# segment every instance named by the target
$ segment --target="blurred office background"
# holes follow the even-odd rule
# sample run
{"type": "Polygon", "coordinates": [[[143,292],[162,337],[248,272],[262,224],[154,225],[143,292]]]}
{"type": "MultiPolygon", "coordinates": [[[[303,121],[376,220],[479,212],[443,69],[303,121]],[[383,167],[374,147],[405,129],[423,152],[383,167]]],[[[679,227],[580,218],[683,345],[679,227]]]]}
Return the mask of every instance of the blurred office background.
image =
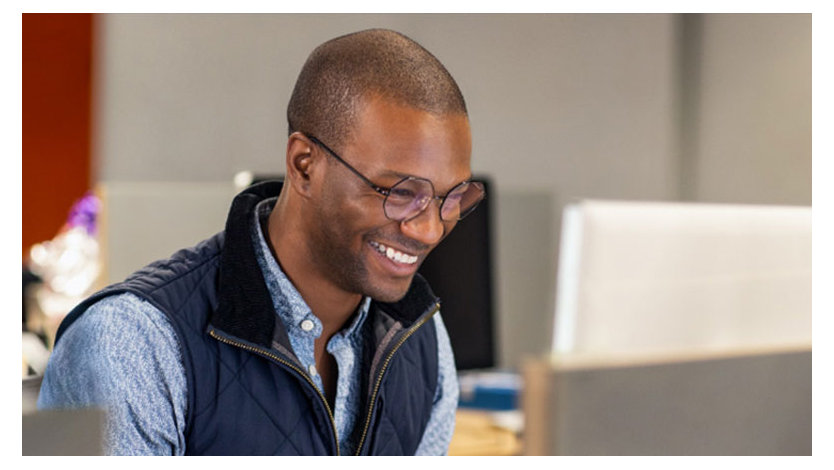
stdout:
{"type": "Polygon", "coordinates": [[[232,177],[241,170],[265,174],[282,173],[286,130],[285,107],[303,61],[315,46],[337,35],[372,27],[392,28],[414,38],[439,58],[457,80],[468,103],[473,134],[473,172],[492,179],[496,365],[515,369],[523,358],[550,349],[562,207],[579,198],[801,205],[811,205],[811,14],[151,14],[27,15],[23,16],[23,250],[56,234],[71,204],[89,188],[100,188],[105,208],[102,235],[106,282],[117,281],[141,266],[221,230],[233,193],[232,177]]]}

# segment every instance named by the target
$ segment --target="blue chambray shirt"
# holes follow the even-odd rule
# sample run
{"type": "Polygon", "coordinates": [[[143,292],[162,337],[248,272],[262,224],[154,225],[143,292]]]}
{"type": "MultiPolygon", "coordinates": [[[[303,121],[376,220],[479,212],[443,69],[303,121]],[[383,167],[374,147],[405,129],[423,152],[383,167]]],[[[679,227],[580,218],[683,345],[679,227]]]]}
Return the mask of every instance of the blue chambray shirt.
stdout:
{"type": "MultiPolygon", "coordinates": [[[[38,402],[38,409],[101,406],[107,408],[109,417],[105,426],[105,446],[108,453],[118,455],[181,455],[185,453],[186,382],[179,342],[165,314],[132,293],[104,298],[95,304],[67,330],[53,352],[46,370],[38,402]]],[[[258,263],[263,272],[276,312],[285,326],[295,354],[311,375],[319,389],[324,390],[320,377],[315,371],[314,341],[322,333],[322,326],[271,254],[258,220],[267,217],[275,198],[260,202],[252,221],[252,232],[258,263]]],[[[366,297],[351,323],[331,338],[326,349],[336,360],[338,372],[334,419],[343,455],[354,453],[358,444],[348,439],[360,416],[360,369],[357,360],[363,339],[361,328],[367,318],[370,299],[366,297]]],[[[438,340],[439,377],[434,407],[416,455],[445,455],[452,436],[459,391],[453,355],[447,332],[438,312],[434,317],[438,340]]]]}

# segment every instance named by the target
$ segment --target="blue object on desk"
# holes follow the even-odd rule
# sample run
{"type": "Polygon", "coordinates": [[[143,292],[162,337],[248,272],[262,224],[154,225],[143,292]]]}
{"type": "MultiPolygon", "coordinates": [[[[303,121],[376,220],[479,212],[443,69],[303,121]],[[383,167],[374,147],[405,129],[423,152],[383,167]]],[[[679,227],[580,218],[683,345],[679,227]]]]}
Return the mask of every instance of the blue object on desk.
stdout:
{"type": "Polygon", "coordinates": [[[520,378],[517,374],[509,372],[478,372],[462,374],[459,378],[460,390],[459,407],[499,411],[514,410],[518,408],[518,396],[520,392],[521,382],[520,378]]]}

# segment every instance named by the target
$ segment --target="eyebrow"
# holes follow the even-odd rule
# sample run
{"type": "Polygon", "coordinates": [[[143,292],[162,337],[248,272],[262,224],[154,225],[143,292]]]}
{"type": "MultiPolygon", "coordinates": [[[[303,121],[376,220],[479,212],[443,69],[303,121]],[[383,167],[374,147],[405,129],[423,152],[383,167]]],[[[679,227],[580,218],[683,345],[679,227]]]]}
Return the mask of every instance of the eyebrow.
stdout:
{"type": "Polygon", "coordinates": [[[390,178],[388,177],[401,179],[409,177],[419,177],[416,175],[414,175],[402,173],[391,170],[387,170],[378,175],[378,177],[385,178],[390,178]]]}

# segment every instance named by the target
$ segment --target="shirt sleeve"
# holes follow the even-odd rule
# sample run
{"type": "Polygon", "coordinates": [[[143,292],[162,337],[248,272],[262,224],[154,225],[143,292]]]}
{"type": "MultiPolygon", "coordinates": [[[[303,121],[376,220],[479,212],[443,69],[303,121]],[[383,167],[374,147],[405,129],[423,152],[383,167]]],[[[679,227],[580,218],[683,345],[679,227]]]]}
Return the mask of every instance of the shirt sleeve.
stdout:
{"type": "Polygon", "coordinates": [[[93,305],[70,326],[55,347],[46,369],[38,401],[38,409],[101,407],[107,412],[104,434],[106,453],[113,455],[182,455],[185,449],[184,436],[186,404],[186,380],[177,336],[165,315],[149,303],[132,294],[122,294],[105,298],[93,305]]]}
{"type": "Polygon", "coordinates": [[[425,431],[421,441],[416,451],[416,455],[447,455],[455,424],[455,415],[458,403],[459,388],[453,353],[447,331],[439,312],[434,317],[437,335],[438,353],[438,384],[433,408],[425,431]]]}

